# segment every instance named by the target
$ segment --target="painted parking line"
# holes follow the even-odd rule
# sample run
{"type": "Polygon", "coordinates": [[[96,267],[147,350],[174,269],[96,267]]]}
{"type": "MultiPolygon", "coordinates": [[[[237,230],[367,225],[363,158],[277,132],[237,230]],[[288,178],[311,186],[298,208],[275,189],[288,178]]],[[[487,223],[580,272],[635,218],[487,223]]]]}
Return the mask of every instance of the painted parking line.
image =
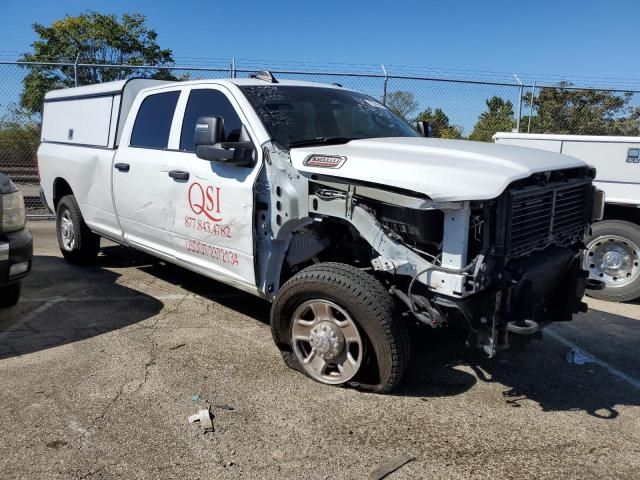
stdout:
{"type": "Polygon", "coordinates": [[[615,377],[629,384],[637,390],[640,390],[640,380],[638,380],[605,362],[568,339],[563,336],[556,331],[550,328],[545,328],[544,334],[554,339],[560,343],[572,349],[575,349],[582,352],[590,357],[595,364],[603,368],[615,377]]]}

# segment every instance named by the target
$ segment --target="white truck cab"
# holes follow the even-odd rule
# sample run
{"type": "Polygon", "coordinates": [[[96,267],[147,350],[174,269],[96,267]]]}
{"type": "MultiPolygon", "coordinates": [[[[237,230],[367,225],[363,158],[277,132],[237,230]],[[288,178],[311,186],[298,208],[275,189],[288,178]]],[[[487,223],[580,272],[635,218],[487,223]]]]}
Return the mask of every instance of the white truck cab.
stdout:
{"type": "Polygon", "coordinates": [[[530,339],[548,322],[569,320],[586,306],[581,301],[589,274],[582,269],[583,238],[594,217],[594,170],[582,161],[556,153],[482,143],[425,138],[372,97],[337,86],[275,79],[268,71],[251,78],[170,83],[141,79],[48,92],[44,103],[42,141],[38,155],[44,198],[56,213],[59,244],[65,259],[77,263],[91,262],[98,253],[100,236],[140,250],[272,301],[271,323],[274,339],[288,365],[326,384],[350,384],[382,393],[398,386],[409,356],[408,322],[437,327],[459,324],[469,329],[469,340],[492,356],[517,338],[530,339]]]}
{"type": "Polygon", "coordinates": [[[640,137],[542,134],[532,134],[509,132],[499,132],[494,135],[494,141],[499,144],[521,146],[565,154],[584,161],[595,167],[598,173],[593,183],[604,192],[605,204],[603,220],[594,224],[587,240],[587,248],[584,267],[590,272],[591,278],[601,280],[604,284],[604,288],[599,290],[588,290],[588,294],[596,298],[615,302],[628,301],[640,298],[640,137]]]}

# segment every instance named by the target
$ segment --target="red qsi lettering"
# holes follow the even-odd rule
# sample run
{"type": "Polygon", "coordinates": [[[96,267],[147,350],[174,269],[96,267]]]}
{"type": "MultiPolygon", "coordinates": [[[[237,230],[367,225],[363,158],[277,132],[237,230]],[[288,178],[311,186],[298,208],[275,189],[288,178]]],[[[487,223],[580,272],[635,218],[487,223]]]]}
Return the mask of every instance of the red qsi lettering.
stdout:
{"type": "Polygon", "coordinates": [[[191,210],[197,215],[203,214],[212,221],[217,222],[221,221],[223,217],[214,216],[214,214],[220,214],[220,188],[218,187],[207,186],[205,190],[198,182],[193,182],[188,189],[188,199],[191,210]]]}

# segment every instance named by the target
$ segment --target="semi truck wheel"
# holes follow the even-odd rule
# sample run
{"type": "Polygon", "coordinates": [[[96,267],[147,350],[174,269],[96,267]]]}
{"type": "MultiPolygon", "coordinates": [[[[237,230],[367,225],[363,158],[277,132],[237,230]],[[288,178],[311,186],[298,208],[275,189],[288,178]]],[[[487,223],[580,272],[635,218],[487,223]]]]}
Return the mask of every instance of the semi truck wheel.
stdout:
{"type": "Polygon", "coordinates": [[[56,210],[56,227],[58,243],[61,251],[64,257],[69,263],[74,264],[81,265],[93,263],[97,256],[100,244],[100,237],[89,230],[83,219],[79,208],[73,195],[67,195],[62,198],[59,203],[56,210]]]}
{"type": "Polygon", "coordinates": [[[589,296],[606,301],[623,302],[635,299],[640,297],[640,227],[632,223],[618,220],[606,220],[593,224],[592,229],[592,234],[587,240],[587,250],[585,256],[585,266],[589,271],[591,277],[600,280],[605,283],[605,288],[601,290],[586,290],[589,296]]]}
{"type": "Polygon", "coordinates": [[[4,286],[0,287],[0,308],[4,308],[13,306],[18,303],[21,291],[21,282],[17,282],[4,286]]]}
{"type": "Polygon", "coordinates": [[[306,268],[291,278],[280,290],[271,309],[271,324],[273,336],[287,365],[322,383],[334,385],[350,384],[366,390],[384,393],[391,391],[399,384],[408,364],[410,344],[406,325],[393,317],[394,303],[390,295],[376,278],[352,266],[338,263],[322,263],[306,268]]]}

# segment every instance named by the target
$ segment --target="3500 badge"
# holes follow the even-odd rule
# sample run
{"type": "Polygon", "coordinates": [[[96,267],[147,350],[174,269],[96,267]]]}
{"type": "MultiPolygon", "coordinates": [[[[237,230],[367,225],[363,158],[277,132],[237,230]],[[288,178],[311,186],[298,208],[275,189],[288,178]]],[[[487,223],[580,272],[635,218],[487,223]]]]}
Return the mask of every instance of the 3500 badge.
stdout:
{"type": "Polygon", "coordinates": [[[188,199],[191,210],[197,215],[203,215],[214,222],[218,222],[222,221],[220,200],[220,188],[218,187],[209,186],[203,187],[199,182],[193,182],[188,189],[188,199]]]}

